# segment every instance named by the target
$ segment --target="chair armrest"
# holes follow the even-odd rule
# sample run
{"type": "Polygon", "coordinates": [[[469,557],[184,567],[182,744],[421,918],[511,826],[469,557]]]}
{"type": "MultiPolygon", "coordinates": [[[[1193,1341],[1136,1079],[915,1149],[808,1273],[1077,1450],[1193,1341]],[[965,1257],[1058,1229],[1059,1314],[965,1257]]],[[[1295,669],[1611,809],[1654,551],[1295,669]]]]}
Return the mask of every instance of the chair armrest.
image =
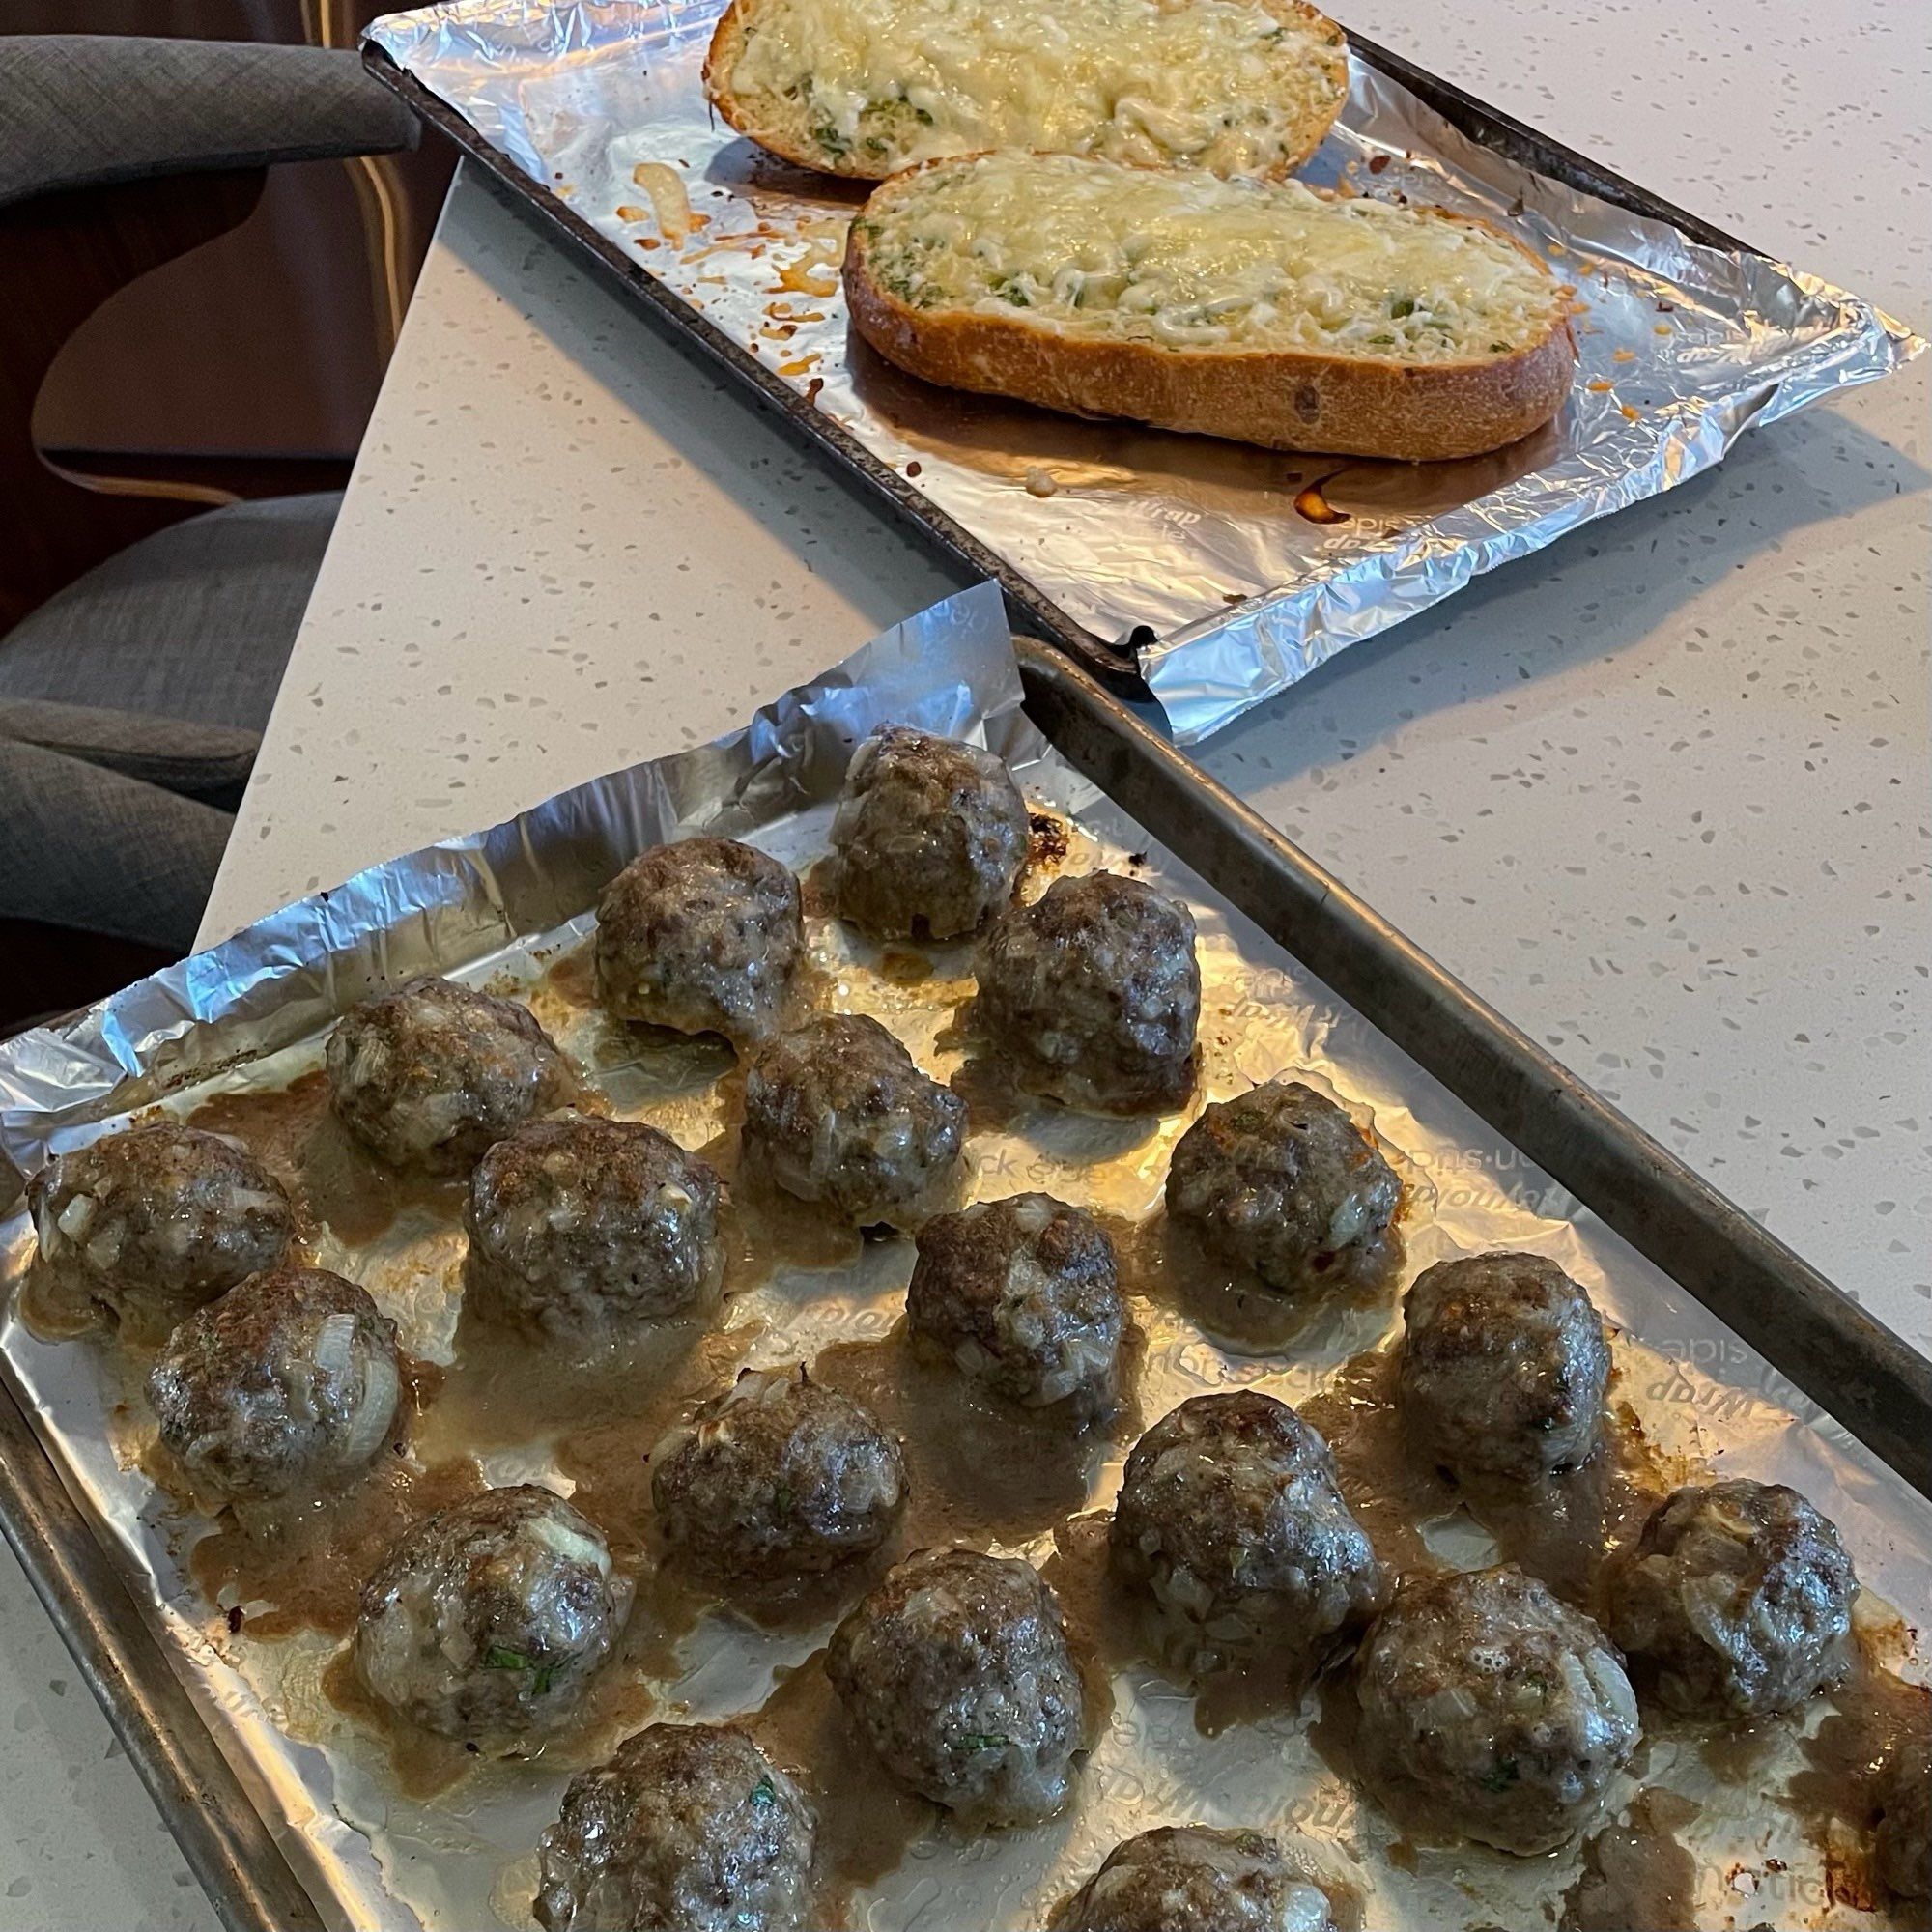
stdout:
{"type": "Polygon", "coordinates": [[[163,718],[99,706],[0,696],[0,750],[9,742],[32,746],[231,811],[237,809],[260,747],[259,734],[227,726],[163,718]]]}
{"type": "Polygon", "coordinates": [[[274,162],[390,152],[415,146],[419,125],[402,102],[368,75],[351,50],[282,44],[81,35],[0,36],[0,207],[61,189],[176,174],[258,167],[274,162]]]}

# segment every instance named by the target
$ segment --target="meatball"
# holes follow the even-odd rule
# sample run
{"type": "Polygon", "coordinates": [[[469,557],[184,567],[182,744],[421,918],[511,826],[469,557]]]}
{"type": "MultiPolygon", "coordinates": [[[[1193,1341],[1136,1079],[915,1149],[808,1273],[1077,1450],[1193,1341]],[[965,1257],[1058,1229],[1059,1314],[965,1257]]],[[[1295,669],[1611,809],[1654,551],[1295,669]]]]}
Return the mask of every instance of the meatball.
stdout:
{"type": "Polygon", "coordinates": [[[1413,1806],[1469,1837],[1524,1856],[1560,1845],[1586,1822],[1634,1748],[1640,1730],[1635,1698],[1617,1652],[1592,1619],[1562,1604],[1540,1582],[1510,1565],[1470,1573],[1406,1573],[1390,1605],[1372,1627],[1354,1662],[1363,1770],[1383,1800],[1413,1806]]]}
{"type": "Polygon", "coordinates": [[[810,1899],[815,1823],[813,1811],[793,1780],[770,1762],[747,1735],[734,1727],[660,1723],[625,1739],[609,1762],[571,1778],[558,1818],[541,1836],[539,1888],[532,1907],[537,1923],[549,1932],[792,1932],[805,1924],[810,1899]]]}
{"type": "Polygon", "coordinates": [[[1599,1444],[1610,1356],[1603,1323],[1586,1292],[1551,1262],[1531,1254],[1498,1253],[1460,1258],[1434,1265],[1418,1277],[1406,1295],[1398,1391],[1406,1428],[1433,1458],[1459,1477],[1527,1482],[1586,1463],[1599,1444]]]}
{"type": "Polygon", "coordinates": [[[840,915],[876,937],[952,939],[977,930],[988,915],[1009,902],[1029,844],[1029,816],[1025,803],[1005,764],[990,752],[898,725],[886,725],[861,743],[850,763],[831,834],[833,889],[840,915]]]}
{"type": "Polygon", "coordinates": [[[1302,1667],[1313,1666],[1337,1635],[1375,1615],[1384,1593],[1384,1577],[1372,1544],[1341,1494],[1332,1455],[1322,1437],[1284,1404],[1259,1391],[1241,1390],[1185,1401],[1142,1436],[1127,1459],[1110,1538],[1116,1570],[1150,1591],[1178,1635],[1183,1662],[1208,1669],[1264,1651],[1302,1667]]]}
{"type": "Polygon", "coordinates": [[[859,1226],[887,1222],[916,1213],[953,1170],[965,1141],[966,1106],[958,1095],[925,1076],[900,1042],[878,1020],[859,1015],[825,1015],[774,1038],[758,1051],[748,1071],[743,1149],[784,1190],[807,1201],[824,1203],[859,1226]]]}
{"type": "Polygon", "coordinates": [[[1330,1901],[1324,1889],[1289,1862],[1275,1840],[1261,1832],[1191,1826],[1150,1831],[1119,1844],[1093,1877],[1054,1912],[1051,1932],[1334,1932],[1330,1901]]]}
{"type": "Polygon", "coordinates": [[[1069,1791],[1071,1756],[1082,1747],[1084,1706],[1081,1681],[1069,1653],[1054,1593],[1028,1563],[959,1548],[919,1550],[900,1565],[838,1626],[827,1658],[828,1675],[853,1725],[894,1778],[929,1800],[991,1824],[1039,1821],[1059,1810],[1069,1791]]]}
{"type": "Polygon", "coordinates": [[[1030,1408],[1057,1407],[1080,1424],[1106,1413],[1114,1406],[1125,1314],[1112,1241],[1092,1215],[1042,1193],[1030,1193],[935,1217],[921,1232],[905,1307],[912,1334],[952,1358],[966,1377],[1030,1408]]]}
{"type": "Polygon", "coordinates": [[[362,1288],[327,1269],[287,1265],[251,1277],[177,1326],[149,1375],[146,1388],[163,1442],[199,1487],[238,1503],[313,1497],[363,1467],[389,1434],[400,1391],[396,1330],[362,1288]]]}
{"type": "Polygon", "coordinates": [[[1792,1710],[1842,1672],[1857,1578],[1834,1524],[1789,1488],[1736,1479],[1679,1489],[1653,1509],[1637,1540],[1618,1559],[1608,1582],[1609,1632],[1654,1682],[1662,1701],[1678,1712],[1755,1717],[1792,1710]]]}
{"type": "Polygon", "coordinates": [[[905,1501],[906,1480],[900,1449],[867,1407],[838,1391],[812,1382],[803,1365],[780,1370],[744,1372],[731,1389],[701,1406],[691,1421],[668,1430],[650,1452],[653,1503],[667,1545],[710,1573],[731,1579],[762,1579],[823,1572],[847,1558],[876,1549],[892,1532],[905,1501]]]}
{"type": "Polygon", "coordinates": [[[615,1016],[696,1034],[715,1031],[738,1042],[762,1039],[777,1028],[805,942],[801,892],[793,873],[776,860],[735,839],[706,837],[653,847],[632,862],[606,888],[599,904],[594,954],[600,997],[615,1016]]]}
{"type": "Polygon", "coordinates": [[[57,1280],[148,1333],[164,1333],[190,1311],[281,1260],[294,1233],[294,1212],[283,1188],[246,1149],[229,1139],[159,1118],[100,1138],[54,1159],[28,1183],[28,1200],[42,1260],[57,1280]]]}
{"type": "Polygon", "coordinates": [[[1166,1184],[1168,1213],[1193,1228],[1208,1252],[1251,1269],[1267,1287],[1288,1293],[1303,1290],[1379,1254],[1401,1199],[1402,1182],[1344,1110],[1301,1082],[1275,1079],[1229,1101],[1209,1104],[1177,1145],[1166,1184]]]}
{"type": "Polygon", "coordinates": [[[1875,1836],[1875,1856],[1880,1875],[1891,1892],[1906,1899],[1932,1896],[1932,1745],[1922,1738],[1898,1746],[1881,1770],[1879,1791],[1882,1811],[1875,1836]]]}
{"type": "Polygon", "coordinates": [[[565,1101],[573,1085],[566,1062],[525,1006],[426,975],[358,1005],[340,1020],[327,1045],[327,1067],[331,1106],[344,1126],[376,1156],[393,1167],[443,1174],[468,1172],[488,1147],[532,1117],[565,1101]]]}
{"type": "Polygon", "coordinates": [[[980,1023],[1022,1090],[1084,1111],[1112,1115],[1171,1111],[1183,1103],[1193,1090],[1201,987],[1193,917],[1185,906],[1137,880],[1103,872],[1056,880],[1037,903],[1006,912],[982,942],[978,968],[980,1023]]]}
{"type": "Polygon", "coordinates": [[[497,1489],[438,1512],[404,1534],[364,1586],[355,1639],[355,1662],[370,1692],[403,1719],[440,1735],[501,1750],[567,1719],[617,1634],[626,1603],[601,1532],[572,1505],[544,1488],[523,1485],[497,1489]]]}
{"type": "Polygon", "coordinates": [[[472,1173],[466,1211],[471,1282],[490,1307],[568,1337],[678,1313],[707,1297],[722,1280],[725,1248],[718,1227],[723,1183],[708,1164],[649,1124],[568,1114],[525,1124],[489,1149],[472,1173]]]}

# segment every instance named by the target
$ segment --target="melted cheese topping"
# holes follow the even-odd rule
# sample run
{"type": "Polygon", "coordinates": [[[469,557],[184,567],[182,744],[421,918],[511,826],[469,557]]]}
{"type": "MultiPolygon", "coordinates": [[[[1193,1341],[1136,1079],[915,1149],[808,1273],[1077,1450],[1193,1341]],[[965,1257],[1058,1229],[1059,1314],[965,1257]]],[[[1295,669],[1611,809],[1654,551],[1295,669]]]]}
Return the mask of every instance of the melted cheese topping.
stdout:
{"type": "Polygon", "coordinates": [[[1129,168],[1068,156],[1004,153],[934,167],[877,191],[858,223],[874,281],[911,307],[959,309],[1018,320],[1055,333],[1185,346],[1296,349],[1373,359],[1435,362],[1503,355],[1541,339],[1567,315],[1567,294],[1536,260],[1499,232],[1426,210],[1319,194],[1299,185],[1228,182],[1203,172],[1129,168]]]}
{"type": "Polygon", "coordinates": [[[1265,172],[1295,163],[1321,139],[1347,93],[1347,61],[1341,29],[1311,10],[1282,19],[1254,0],[755,0],[749,13],[745,44],[725,86],[777,132],[789,131],[830,165],[878,177],[929,158],[1006,147],[1086,154],[1147,164],[1184,160],[1224,173],[1265,172]]]}

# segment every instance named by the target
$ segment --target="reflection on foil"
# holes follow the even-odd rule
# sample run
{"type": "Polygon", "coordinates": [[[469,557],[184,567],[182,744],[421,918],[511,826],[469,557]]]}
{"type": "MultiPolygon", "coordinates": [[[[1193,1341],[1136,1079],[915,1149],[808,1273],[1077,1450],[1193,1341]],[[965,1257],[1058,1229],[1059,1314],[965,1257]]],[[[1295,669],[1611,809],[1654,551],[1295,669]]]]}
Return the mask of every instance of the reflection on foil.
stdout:
{"type": "Polygon", "coordinates": [[[930,387],[887,369],[849,335],[835,269],[863,189],[779,162],[711,115],[699,78],[718,0],[452,0],[377,21],[367,36],[531,177],[845,429],[1079,624],[1110,642],[1142,634],[1141,667],[1180,743],[1197,742],[1355,639],[1372,636],[1581,524],[1673,487],[1720,459],[1741,431],[1888,372],[1923,345],[1866,302],[1758,256],[1693,244],[1676,230],[1548,179],[1470,141],[1391,78],[1356,60],[1343,120],[1302,174],[1314,185],[1438,204],[1508,223],[1580,293],[1578,384],[1559,419],[1513,449],[1453,465],[1355,464],[1319,488],[1345,522],[1297,514],[1295,496],[1335,465],[1206,439],[1076,419],[930,387]],[[665,163],[682,175],[697,228],[668,239],[636,179],[639,163],[665,163]]]}
{"type": "MultiPolygon", "coordinates": [[[[1617,1328],[1614,1405],[1637,1420],[1648,1466],[1723,1468],[1799,1487],[1838,1521],[1870,1589],[1906,1606],[1932,1601],[1932,1510],[1790,1389],[1769,1366],[1242,920],[1057,758],[1024,719],[998,591],[984,584],[905,623],[722,741],[581,785],[496,829],[373,868],[53,1029],[0,1045],[0,1149],[24,1168],[157,1094],[184,1111],[210,1094],[272,1092],[314,1069],[327,1022],[375,981],[433,967],[499,988],[520,987],[615,1113],[650,1120],[697,1148],[724,1122],[720,1056],[637,1039],[601,1017],[580,952],[603,880],[645,842],[697,828],[744,834],[794,866],[820,854],[850,743],[885,718],[978,739],[1009,759],[1030,798],[1069,821],[1065,867],[1126,867],[1189,898],[1201,932],[1203,1084],[1211,1098],[1296,1068],[1372,1128],[1406,1182],[1407,1273],[1462,1251],[1506,1245],[1548,1254],[1587,1286],[1617,1328]]],[[[0,1331],[0,1368],[329,1922],[397,1932],[527,1928],[536,1835],[554,1817],[574,1745],[523,1764],[440,1765],[437,1778],[400,1781],[386,1749],[327,1698],[333,1642],[312,1633],[261,1643],[212,1611],[186,1576],[185,1526],[140,1473],[146,1411],[121,1352],[90,1344],[38,1342],[11,1312],[0,1331]]],[[[1274,1830],[1349,1884],[1375,1932],[1543,1924],[1581,1867],[1578,1848],[1540,1860],[1410,1844],[1323,1758],[1312,1714],[1279,1710],[1203,1729],[1187,1694],[1160,1671],[1123,1661],[1112,1673],[1112,1713],[1065,1816],[1044,1830],[964,1841],[935,1827],[860,1893],[850,1922],[867,1928],[1031,1927],[1122,1837],[1156,1824],[1196,1820],[1274,1830]]],[[[1680,1833],[1695,1863],[1699,1924],[1874,1925],[1827,1897],[1825,1858],[1776,1796],[1833,1720],[1822,1706],[1806,1719],[1729,1740],[1655,1726],[1640,1775],[1697,1807],[1680,1833]]],[[[1290,1311],[1264,1334],[1220,1301],[1140,1295],[1132,1410],[1145,1421],[1208,1389],[1251,1385],[1296,1404],[1359,1382],[1342,1364],[1391,1334],[1394,1287],[1290,1311]]],[[[970,1150],[979,1194],[1040,1188],[1145,1229],[1186,1116],[1125,1122],[980,1112],[970,1150]]],[[[874,1241],[834,1269],[779,1267],[752,1278],[719,1317],[718,1361],[769,1366],[838,1350],[856,1361],[897,1322],[910,1261],[905,1242],[874,1241]]],[[[618,1707],[716,1719],[751,1711],[825,1638],[823,1628],[767,1628],[712,1611],[690,1619],[618,1707]]],[[[332,1222],[320,1258],[366,1283],[414,1353],[446,1364],[459,1337],[461,1239],[447,1224],[403,1214],[379,1233],[332,1222]]],[[[936,949],[927,973],[819,922],[812,945],[841,1006],[879,1016],[943,1079],[966,1057],[953,1014],[971,986],[969,948],[936,949]]],[[[599,1466],[503,1419],[539,1410],[544,1387],[512,1378],[484,1387],[496,1433],[463,1437],[495,1480],[585,1480],[595,1508],[599,1466]]],[[[1031,1510],[1000,1532],[1079,1597],[1078,1522],[1061,1538],[1031,1510]]],[[[1124,1444],[1096,1448],[1056,1506],[1108,1507],[1124,1444]]],[[[1486,1530],[1462,1511],[1429,1530],[1458,1561],[1488,1560],[1486,1530]]],[[[17,1279],[32,1239],[19,1213],[0,1225],[0,1282],[17,1279]]],[[[222,1118],[260,1122],[238,1100],[222,1118]]]]}

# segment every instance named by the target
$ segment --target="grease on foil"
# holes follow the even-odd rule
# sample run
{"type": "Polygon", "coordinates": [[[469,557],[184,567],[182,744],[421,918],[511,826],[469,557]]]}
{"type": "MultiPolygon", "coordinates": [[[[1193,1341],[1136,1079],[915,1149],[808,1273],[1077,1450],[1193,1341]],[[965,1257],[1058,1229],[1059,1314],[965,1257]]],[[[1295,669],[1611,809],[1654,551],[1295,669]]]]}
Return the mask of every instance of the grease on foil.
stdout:
{"type": "Polygon", "coordinates": [[[1701,246],[1672,228],[1535,172],[1465,137],[1394,79],[1354,58],[1343,120],[1301,174],[1311,185],[1448,206],[1511,226],[1580,295],[1578,383],[1557,421],[1513,447],[1467,462],[1417,466],[1302,457],[1123,424],[1092,422],[927,385],[893,368],[849,335],[837,279],[845,228],[865,189],[779,162],[712,116],[699,77],[719,0],[453,0],[376,21],[365,38],[463,115],[484,138],[917,487],[1078,623],[1107,641],[1140,640],[1140,667],[1180,743],[1196,743],[1334,655],[1586,522],[1669,489],[1720,460],[1741,432],[1888,372],[1924,346],[1902,326],[1854,296],[1747,251],[1701,246]],[[637,206],[639,166],[676,171],[696,231],[637,206]]]}
{"type": "MultiPolygon", "coordinates": [[[[1585,1284],[1619,1328],[1614,1403],[1647,1467],[1665,1473],[1705,1463],[1794,1484],[1839,1521],[1877,1605],[1932,1599],[1932,1512],[1767,1366],[1162,851],[1055,755],[1024,719],[998,591],[984,584],[899,626],[723,741],[582,785],[495,830],[382,866],[49,1031],[0,1046],[0,1145],[23,1168],[156,1096],[184,1112],[225,1094],[226,1118],[314,1069],[327,1019],[378,980],[432,967],[526,995],[608,1105],[703,1147],[731,1118],[725,1055],[702,1044],[660,1045],[613,1027],[595,1010],[581,950],[602,880],[646,842],[704,827],[749,837],[795,866],[820,854],[849,745],[876,723],[898,718],[990,745],[1012,763],[1032,801],[1067,821],[1055,869],[1125,867],[1188,897],[1202,933],[1204,1099],[1296,1068],[1350,1108],[1395,1160],[1407,1191],[1404,1277],[1452,1253],[1504,1244],[1548,1253],[1585,1284]]],[[[570,1738],[530,1763],[485,1765],[435,1750],[402,1761],[329,1697],[334,1639],[308,1633],[261,1643],[208,1605],[187,1574],[194,1526],[142,1473],[151,1435],[127,1361],[100,1345],[38,1342],[12,1312],[0,1336],[0,1368],[194,1689],[199,1705],[331,1920],[397,1932],[527,1925],[534,1844],[589,1742],[570,1738]]],[[[1122,1837],[1158,1823],[1201,1820],[1276,1830],[1351,1889],[1376,1932],[1471,1923],[1540,1924],[1585,1869],[1580,1847],[1541,1861],[1408,1843],[1324,1758],[1312,1708],[1199,1724],[1191,1698],[1156,1669],[1119,1664],[1105,1723],[1065,1817],[1042,1831],[966,1841],[911,1815],[909,1844],[857,1889],[852,1925],[1031,1927],[1122,1837]]],[[[1275,1306],[1138,1294],[1131,1406],[1119,1433],[964,1512],[1078,1592],[1083,1525],[1111,1502],[1130,1434],[1191,1394],[1238,1383],[1341,1413],[1375,1382],[1358,1358],[1392,1332],[1397,1284],[1281,1321],[1275,1306]]],[[[1806,1770],[1814,1733],[1836,1720],[1822,1707],[1804,1721],[1731,1741],[1732,1763],[1690,1731],[1655,1734],[1639,1768],[1654,1795],[1631,1818],[1636,1839],[1662,1817],[1692,1856],[1699,1923],[1872,1924],[1831,1894],[1829,1859],[1767,1794],[1806,1770]]],[[[695,1391],[733,1370],[814,1356],[916,1406],[879,1347],[897,1321],[911,1251],[898,1240],[752,1271],[702,1346],[678,1359],[695,1391]]],[[[824,1641],[824,1621],[726,1617],[645,1578],[654,1624],[635,1623],[608,1712],[627,1729],[664,1711],[704,1719],[753,1711],[824,1641]]],[[[1038,1186],[1143,1227],[1156,1211],[1168,1155],[1188,1117],[1127,1123],[985,1107],[970,1146],[974,1191],[995,1196],[1038,1186]]],[[[568,1437],[526,1362],[503,1364],[453,1420],[430,1398],[421,1448],[477,1453],[490,1479],[576,1483],[588,1509],[636,1509],[642,1480],[568,1437]]],[[[821,998],[880,1015],[941,1078],[963,1070],[956,1009],[971,987],[966,949],[875,950],[814,919],[821,998]]],[[[408,1204],[385,1225],[320,1229],[322,1259],[366,1282],[419,1357],[446,1362],[458,1344],[460,1239],[434,1214],[408,1204]]],[[[1433,1550],[1459,1563],[1486,1560],[1486,1532],[1454,1508],[1424,1525],[1433,1550]]],[[[933,1437],[923,1450],[965,1491],[990,1460],[933,1437]]],[[[0,1231],[8,1279],[19,1274],[32,1240],[18,1212],[0,1231]]],[[[946,1533],[943,1500],[929,1496],[919,1533],[946,1533]]],[[[802,1720],[818,1722],[810,1674],[798,1675],[802,1720]]]]}

